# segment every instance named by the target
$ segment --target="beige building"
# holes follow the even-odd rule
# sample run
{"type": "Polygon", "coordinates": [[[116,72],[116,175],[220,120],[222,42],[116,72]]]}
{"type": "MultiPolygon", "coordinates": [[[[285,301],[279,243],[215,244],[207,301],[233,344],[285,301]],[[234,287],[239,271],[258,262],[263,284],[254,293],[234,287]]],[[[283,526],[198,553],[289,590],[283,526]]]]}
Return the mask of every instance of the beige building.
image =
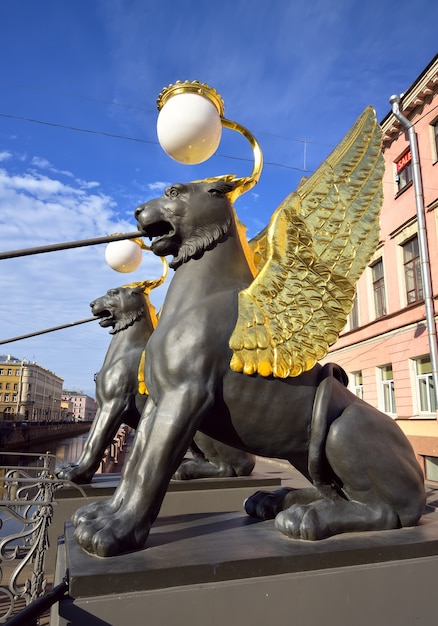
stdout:
{"type": "Polygon", "coordinates": [[[383,134],[383,153],[385,162],[384,199],[380,223],[381,229],[379,246],[370,264],[359,281],[355,306],[345,329],[325,360],[337,362],[347,371],[353,391],[397,421],[410,440],[428,479],[438,481],[438,438],[436,372],[433,367],[436,338],[438,287],[438,54],[410,86],[400,85],[400,91],[405,90],[399,103],[399,111],[413,126],[419,153],[418,166],[421,194],[414,176],[414,160],[409,135],[397,112],[392,110],[388,95],[388,113],[381,123],[383,134]],[[424,263],[423,248],[427,254],[430,263],[424,263]],[[424,287],[430,284],[430,296],[424,287]]]}
{"type": "Polygon", "coordinates": [[[97,404],[95,399],[87,395],[80,392],[70,391],[64,390],[62,396],[62,401],[64,406],[68,406],[69,410],[74,421],[78,422],[81,421],[89,422],[93,420],[96,414],[97,408],[97,404]]]}
{"type": "Polygon", "coordinates": [[[58,422],[61,417],[61,400],[63,379],[35,362],[30,362],[25,358],[19,359],[10,355],[0,355],[0,420],[12,420],[16,421],[25,420],[36,422],[58,422]]]}

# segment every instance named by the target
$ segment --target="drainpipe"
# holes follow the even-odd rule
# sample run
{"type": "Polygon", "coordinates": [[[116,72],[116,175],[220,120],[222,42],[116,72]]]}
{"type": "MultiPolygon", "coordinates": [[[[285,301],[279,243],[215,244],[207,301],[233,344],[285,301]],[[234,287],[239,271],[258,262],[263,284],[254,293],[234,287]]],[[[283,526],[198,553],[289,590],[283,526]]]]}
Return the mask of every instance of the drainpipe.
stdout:
{"type": "Polygon", "coordinates": [[[428,244],[427,239],[423,193],[417,137],[413,125],[400,111],[399,104],[402,96],[397,94],[390,97],[389,101],[392,106],[392,113],[400,123],[404,126],[407,131],[410,147],[412,159],[412,169],[418,228],[418,237],[421,272],[423,283],[426,323],[429,341],[432,371],[434,386],[436,407],[438,404],[438,352],[431,275],[428,244]]]}

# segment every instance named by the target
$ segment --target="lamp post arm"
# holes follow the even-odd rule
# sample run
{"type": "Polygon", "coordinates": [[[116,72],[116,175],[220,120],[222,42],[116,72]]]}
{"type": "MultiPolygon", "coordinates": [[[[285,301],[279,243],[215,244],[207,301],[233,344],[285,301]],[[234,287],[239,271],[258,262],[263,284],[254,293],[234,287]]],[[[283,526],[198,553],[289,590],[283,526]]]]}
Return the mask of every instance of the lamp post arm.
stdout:
{"type": "Polygon", "coordinates": [[[17,250],[2,252],[0,254],[0,260],[4,260],[14,258],[32,255],[48,252],[57,251],[100,244],[129,239],[135,239],[142,235],[137,231],[135,232],[109,235],[90,239],[73,241],[34,247],[17,250]]]}
{"type": "Polygon", "coordinates": [[[244,188],[241,193],[247,191],[257,184],[260,178],[263,166],[263,155],[259,144],[250,131],[238,123],[221,117],[222,126],[231,130],[235,130],[241,134],[247,139],[251,146],[253,151],[254,161],[253,169],[250,176],[241,179],[241,184],[244,188]]]}

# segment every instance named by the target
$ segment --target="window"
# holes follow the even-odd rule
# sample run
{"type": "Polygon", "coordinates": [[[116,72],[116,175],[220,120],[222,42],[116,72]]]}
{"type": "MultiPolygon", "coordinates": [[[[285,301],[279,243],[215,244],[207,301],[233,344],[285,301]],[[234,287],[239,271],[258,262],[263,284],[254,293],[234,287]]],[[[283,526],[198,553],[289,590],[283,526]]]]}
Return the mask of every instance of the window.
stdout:
{"type": "Polygon", "coordinates": [[[8,391],[10,388],[10,383],[6,383],[5,387],[8,391]]]}
{"type": "Polygon", "coordinates": [[[408,150],[400,157],[396,163],[396,175],[397,191],[400,192],[410,184],[413,180],[412,175],[412,157],[411,152],[412,151],[408,150]]]}
{"type": "Polygon", "coordinates": [[[353,306],[351,312],[349,316],[349,326],[350,330],[352,330],[359,327],[359,316],[358,297],[357,292],[356,292],[353,303],[353,306]]]}
{"type": "Polygon", "coordinates": [[[355,395],[360,398],[363,399],[363,381],[362,372],[360,371],[358,372],[353,372],[351,376],[352,380],[352,390],[355,395]]]}
{"type": "Polygon", "coordinates": [[[426,456],[424,457],[425,465],[425,479],[433,481],[438,481],[438,457],[426,456]]]}
{"type": "Polygon", "coordinates": [[[418,236],[415,236],[403,245],[403,255],[405,282],[406,286],[407,303],[409,304],[423,299],[423,287],[421,273],[421,269],[419,253],[418,236]]]}
{"type": "Polygon", "coordinates": [[[386,413],[395,414],[396,412],[395,394],[394,385],[393,372],[392,365],[385,365],[380,368],[381,376],[381,381],[382,401],[383,409],[386,413]]]}
{"type": "Polygon", "coordinates": [[[7,373],[10,377],[12,374],[12,369],[8,369],[7,373]]]}
{"type": "Polygon", "coordinates": [[[385,290],[384,276],[383,271],[383,262],[380,258],[372,267],[372,278],[374,298],[375,312],[377,318],[381,317],[386,315],[385,290]]]}
{"type": "Polygon", "coordinates": [[[435,413],[437,409],[435,395],[434,380],[432,372],[432,367],[430,357],[426,356],[416,360],[416,378],[417,392],[419,411],[423,413],[435,413]]]}
{"type": "Polygon", "coordinates": [[[436,121],[432,124],[432,126],[433,148],[434,158],[434,162],[438,161],[438,120],[434,120],[436,121]]]}

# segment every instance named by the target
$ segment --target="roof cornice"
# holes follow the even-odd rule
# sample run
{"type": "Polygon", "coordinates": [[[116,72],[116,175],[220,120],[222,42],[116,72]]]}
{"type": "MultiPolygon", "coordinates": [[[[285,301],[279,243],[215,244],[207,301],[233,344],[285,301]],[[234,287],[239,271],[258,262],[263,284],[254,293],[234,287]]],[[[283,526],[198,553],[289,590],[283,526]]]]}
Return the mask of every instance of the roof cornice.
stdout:
{"type": "MultiPolygon", "coordinates": [[[[432,61],[402,96],[400,103],[400,112],[411,121],[420,114],[426,104],[430,103],[434,97],[438,94],[438,55],[436,55],[432,61]]],[[[401,123],[397,120],[391,110],[381,122],[383,135],[382,144],[384,150],[389,147],[392,143],[399,135],[403,131],[401,123]]]]}

